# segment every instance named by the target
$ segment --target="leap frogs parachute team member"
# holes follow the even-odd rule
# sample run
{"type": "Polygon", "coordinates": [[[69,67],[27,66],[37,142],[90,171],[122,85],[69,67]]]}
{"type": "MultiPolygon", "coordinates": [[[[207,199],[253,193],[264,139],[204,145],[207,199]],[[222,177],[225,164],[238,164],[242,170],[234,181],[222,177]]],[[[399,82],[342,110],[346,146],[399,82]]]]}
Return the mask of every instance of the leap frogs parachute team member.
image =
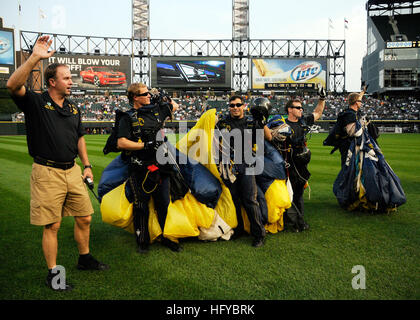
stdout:
{"type": "MultiPolygon", "coordinates": [[[[336,147],[331,153],[332,153],[338,148],[341,155],[341,167],[345,164],[350,145],[356,133],[356,123],[362,116],[360,112],[362,105],[362,100],[367,88],[365,85],[360,93],[350,93],[347,100],[348,100],[349,107],[340,113],[337,118],[337,121],[333,135],[328,136],[323,145],[332,145],[336,147]],[[332,144],[328,144],[331,139],[335,140],[332,144]]],[[[367,128],[371,137],[376,141],[379,136],[379,132],[374,124],[366,119],[368,121],[367,128]]]]}
{"type": "Polygon", "coordinates": [[[333,191],[341,207],[351,211],[355,210],[371,212],[386,213],[396,211],[398,207],[407,201],[400,180],[386,161],[384,156],[377,142],[379,131],[371,121],[361,112],[363,96],[366,92],[368,86],[364,86],[362,92],[349,94],[348,99],[349,107],[338,115],[336,124],[331,130],[328,136],[324,141],[324,146],[334,146],[332,153],[339,148],[341,155],[341,169],[333,185],[333,191]]]}
{"type": "MultiPolygon", "coordinates": [[[[163,233],[170,199],[170,182],[169,175],[164,172],[156,159],[156,152],[164,139],[156,141],[157,134],[163,134],[162,127],[166,118],[171,117],[173,112],[178,109],[178,104],[172,100],[166,103],[151,104],[151,94],[146,85],[139,83],[133,83],[128,89],[128,96],[132,109],[122,116],[119,122],[118,133],[118,148],[122,150],[122,158],[130,163],[129,168],[130,176],[128,181],[134,194],[133,217],[134,231],[139,253],[147,253],[150,241],[150,236],[148,228],[149,214],[148,203],[152,195],[157,212],[159,223],[163,233]]],[[[176,252],[181,250],[179,244],[162,236],[161,243],[176,252]]]]}
{"type": "Polygon", "coordinates": [[[319,96],[319,100],[317,106],[312,114],[304,117],[302,103],[299,99],[291,99],[286,103],[285,110],[288,115],[286,122],[292,129],[292,134],[286,139],[282,154],[286,162],[289,163],[288,171],[289,177],[293,191],[293,197],[292,206],[285,215],[285,226],[293,229],[296,231],[303,231],[309,229],[309,225],[304,220],[304,204],[303,195],[306,184],[310,177],[310,173],[307,168],[309,162],[312,154],[306,145],[306,136],[310,127],[321,117],[325,106],[326,91],[321,85],[318,90],[319,96]]]}
{"type": "MultiPolygon", "coordinates": [[[[231,131],[235,129],[241,131],[242,155],[242,163],[234,163],[234,151],[233,147],[229,141],[230,149],[226,151],[230,153],[233,166],[228,174],[222,174],[223,181],[230,191],[235,205],[238,224],[234,234],[234,239],[244,234],[244,227],[241,212],[241,204],[245,210],[250,223],[250,232],[254,239],[252,243],[253,247],[259,247],[263,245],[266,232],[260,218],[260,213],[259,204],[257,200],[257,187],[255,175],[246,174],[245,170],[249,164],[245,163],[245,158],[244,154],[245,150],[253,148],[253,142],[245,140],[244,130],[253,128],[264,129],[264,136],[266,140],[271,140],[271,132],[265,124],[270,110],[266,110],[267,114],[265,116],[260,112],[254,113],[253,117],[244,117],[245,107],[241,96],[232,96],[229,100],[229,114],[222,116],[217,123],[217,129],[231,131]]],[[[259,104],[259,100],[258,100],[253,104],[259,104]]],[[[267,107],[271,110],[271,104],[267,107]]],[[[267,98],[258,98],[264,99],[269,102],[267,98]]],[[[219,169],[224,167],[219,165],[219,169]]]]}
{"type": "Polygon", "coordinates": [[[52,281],[59,270],[56,266],[57,250],[58,246],[57,235],[63,216],[71,216],[75,217],[74,236],[78,246],[79,256],[77,268],[83,270],[104,270],[110,267],[98,261],[89,253],[89,240],[91,217],[93,210],[86,187],[82,181],[88,177],[93,179],[91,167],[88,158],[81,120],[80,110],[66,98],[69,94],[72,83],[70,70],[63,64],[52,64],[46,68],[44,76],[48,90],[40,94],[26,89],[24,85],[32,69],[42,60],[51,57],[55,51],[47,52],[52,42],[48,36],[42,36],[37,40],[32,53],[28,60],[14,72],[8,80],[7,87],[18,107],[24,112],[29,154],[34,158],[31,177],[31,224],[44,226],[42,244],[45,259],[49,270],[46,282],[47,286],[56,291],[65,291],[73,289],[70,284],[53,286],[52,281]],[[84,167],[83,173],[78,165],[74,161],[78,154],[84,167]]]}

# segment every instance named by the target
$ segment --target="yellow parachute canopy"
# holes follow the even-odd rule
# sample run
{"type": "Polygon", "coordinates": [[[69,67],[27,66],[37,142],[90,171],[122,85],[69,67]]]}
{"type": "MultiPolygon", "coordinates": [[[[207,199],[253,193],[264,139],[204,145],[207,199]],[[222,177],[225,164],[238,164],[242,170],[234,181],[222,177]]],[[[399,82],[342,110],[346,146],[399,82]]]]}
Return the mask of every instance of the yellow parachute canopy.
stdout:
{"type": "MultiPolygon", "coordinates": [[[[224,185],[212,155],[214,131],[216,120],[216,109],[211,109],[202,115],[197,123],[176,145],[178,150],[204,165],[221,183],[222,192],[215,209],[210,208],[196,200],[189,191],[184,198],[170,203],[165,224],[164,235],[175,242],[178,238],[199,236],[201,228],[210,228],[215,217],[215,210],[223,221],[232,228],[237,227],[237,220],[235,208],[229,189],[224,185]]],[[[124,229],[132,233],[134,233],[132,212],[133,204],[128,201],[125,194],[125,182],[103,196],[101,206],[102,220],[107,223],[124,229]]],[[[286,186],[285,180],[274,180],[265,194],[268,210],[268,223],[265,227],[268,232],[274,233],[283,230],[283,212],[292,205],[286,186]]],[[[150,216],[149,221],[149,229],[151,243],[162,233],[152,199],[149,203],[150,216]]],[[[249,232],[249,222],[243,210],[245,230],[249,232]]]]}

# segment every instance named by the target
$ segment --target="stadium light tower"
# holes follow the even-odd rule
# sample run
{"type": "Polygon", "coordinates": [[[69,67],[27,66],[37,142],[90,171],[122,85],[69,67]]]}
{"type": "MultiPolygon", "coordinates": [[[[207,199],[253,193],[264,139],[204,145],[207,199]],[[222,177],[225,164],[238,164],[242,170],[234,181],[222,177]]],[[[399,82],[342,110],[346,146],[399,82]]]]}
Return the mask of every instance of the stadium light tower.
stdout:
{"type": "Polygon", "coordinates": [[[132,0],[132,35],[134,39],[144,40],[149,38],[150,34],[149,33],[149,0],[132,0]]]}
{"type": "Polygon", "coordinates": [[[233,9],[232,13],[233,17],[233,23],[232,36],[233,40],[249,40],[249,0],[233,0],[233,9]]]}
{"type": "Polygon", "coordinates": [[[238,87],[242,91],[246,91],[248,86],[247,80],[248,78],[248,52],[249,30],[249,0],[233,0],[232,21],[232,30],[233,52],[233,83],[234,87],[238,87]]]}
{"type": "MultiPolygon", "coordinates": [[[[150,18],[149,5],[149,0],[132,0],[132,36],[134,41],[134,45],[135,49],[133,51],[136,53],[132,60],[132,69],[135,70],[139,70],[138,77],[139,75],[139,81],[148,83],[148,72],[143,72],[143,70],[148,70],[147,65],[148,61],[147,56],[147,43],[150,37],[149,18],[150,18]]],[[[134,77],[136,77],[136,71],[134,73],[134,77]]]]}

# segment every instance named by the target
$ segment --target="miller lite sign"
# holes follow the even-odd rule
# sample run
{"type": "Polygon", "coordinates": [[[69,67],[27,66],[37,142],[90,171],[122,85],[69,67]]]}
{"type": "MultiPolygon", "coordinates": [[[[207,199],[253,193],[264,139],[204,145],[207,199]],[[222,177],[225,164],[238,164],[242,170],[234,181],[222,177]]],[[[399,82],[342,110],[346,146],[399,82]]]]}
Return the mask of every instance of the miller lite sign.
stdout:
{"type": "Polygon", "coordinates": [[[311,79],[316,77],[321,73],[322,69],[322,67],[320,63],[315,61],[309,61],[300,64],[293,69],[290,76],[293,81],[298,82],[305,82],[311,79]]]}
{"type": "Polygon", "coordinates": [[[256,58],[251,60],[252,62],[252,89],[280,89],[283,87],[288,89],[305,88],[307,89],[314,88],[317,83],[327,88],[327,59],[312,59],[278,58],[256,58]]]}

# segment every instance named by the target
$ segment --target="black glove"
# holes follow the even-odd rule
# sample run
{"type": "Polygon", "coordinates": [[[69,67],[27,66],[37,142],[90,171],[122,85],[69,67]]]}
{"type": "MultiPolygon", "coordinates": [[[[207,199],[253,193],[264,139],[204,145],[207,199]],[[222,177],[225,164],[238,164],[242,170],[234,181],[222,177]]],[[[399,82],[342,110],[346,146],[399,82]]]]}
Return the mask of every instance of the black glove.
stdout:
{"type": "Polygon", "coordinates": [[[257,123],[260,128],[264,128],[264,127],[267,123],[267,119],[264,117],[261,118],[263,119],[259,119],[258,118],[257,123]]]}
{"type": "Polygon", "coordinates": [[[318,93],[319,97],[321,100],[325,100],[326,98],[326,91],[324,87],[320,84],[318,84],[318,93]]]}
{"type": "Polygon", "coordinates": [[[362,89],[366,94],[367,92],[367,90],[369,86],[367,83],[367,85],[363,85],[362,89]]]}
{"type": "Polygon", "coordinates": [[[149,152],[150,151],[156,152],[162,143],[161,141],[148,141],[144,143],[144,150],[149,152]]]}
{"type": "Polygon", "coordinates": [[[252,113],[253,119],[254,119],[256,123],[259,128],[263,128],[267,123],[267,119],[265,117],[262,113],[255,110],[252,113]]]}

